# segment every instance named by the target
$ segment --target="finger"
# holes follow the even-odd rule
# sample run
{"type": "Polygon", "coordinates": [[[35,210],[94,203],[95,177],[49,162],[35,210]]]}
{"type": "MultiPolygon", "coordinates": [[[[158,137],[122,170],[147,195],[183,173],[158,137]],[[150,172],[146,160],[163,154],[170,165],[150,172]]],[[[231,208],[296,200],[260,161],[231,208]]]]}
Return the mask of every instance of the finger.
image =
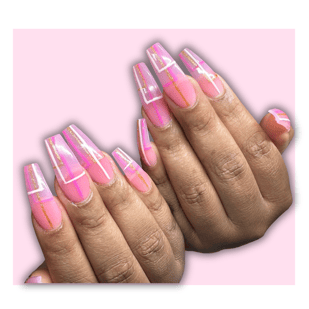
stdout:
{"type": "Polygon", "coordinates": [[[264,130],[268,136],[276,146],[281,154],[287,148],[292,139],[294,135],[294,131],[290,124],[290,122],[284,112],[278,109],[271,109],[263,118],[260,123],[261,126],[264,130]]]}
{"type": "Polygon", "coordinates": [[[73,227],[66,213],[58,199],[53,197],[48,187],[41,171],[37,164],[26,165],[24,169],[26,185],[27,190],[32,212],[33,225],[47,264],[49,269],[52,281],[56,283],[73,282],[79,283],[92,282],[97,282],[96,278],[80,243],[73,227]]]}
{"type": "MultiPolygon", "coordinates": [[[[152,185],[150,191],[146,194],[136,190],[137,195],[138,195],[148,208],[158,224],[166,236],[170,243],[174,254],[175,258],[180,264],[183,268],[184,256],[184,242],[183,238],[182,233],[166,201],[156,186],[152,185]]],[[[144,156],[146,161],[150,164],[150,162],[156,162],[156,164],[162,164],[162,161],[158,162],[156,154],[151,145],[148,132],[146,121],[145,119],[139,119],[137,122],[137,134],[138,146],[139,150],[144,156]],[[149,160],[150,157],[155,158],[155,160],[149,160]]],[[[183,217],[185,215],[182,213],[183,217]]]]}
{"type": "Polygon", "coordinates": [[[35,270],[31,274],[25,282],[25,283],[30,284],[50,283],[52,283],[52,280],[50,275],[45,261],[35,270]]]}
{"type": "MultiPolygon", "coordinates": [[[[152,195],[162,199],[158,194],[159,191],[166,202],[163,207],[158,208],[156,205],[162,205],[162,203],[157,203],[155,197],[153,202],[149,204],[156,206],[149,208],[158,223],[167,236],[173,248],[173,241],[171,241],[169,237],[170,223],[174,224],[173,215],[184,233],[185,234],[194,234],[193,229],[182,210],[174,190],[171,184],[157,148],[154,143],[150,143],[146,120],[144,118],[137,121],[137,138],[139,151],[143,168],[155,183],[157,189],[152,195]],[[165,205],[170,207],[171,212],[165,211],[165,205]]],[[[148,205],[147,200],[144,200],[144,196],[142,193],[141,197],[147,206],[148,205]]],[[[147,194],[147,199],[150,197],[147,194]]],[[[194,238],[194,235],[190,236],[194,238]]]]}
{"type": "Polygon", "coordinates": [[[126,180],[120,172],[117,173],[117,180],[114,184],[113,190],[101,190],[101,195],[108,206],[110,212],[125,236],[131,248],[151,282],[179,282],[182,275],[182,269],[179,268],[179,262],[175,259],[171,245],[162,230],[149,210],[132,188],[133,187],[142,194],[152,195],[154,188],[149,176],[141,169],[139,165],[122,150],[118,148],[113,151],[112,155],[125,174],[126,180]],[[134,226],[134,229],[128,229],[127,226],[134,226]]]}
{"type": "MultiPolygon", "coordinates": [[[[287,171],[283,160],[278,150],[270,140],[259,124],[255,120],[239,100],[224,80],[215,74],[217,80],[221,82],[224,91],[219,97],[215,98],[208,97],[208,98],[216,112],[240,148],[250,166],[260,190],[265,200],[271,205],[275,206],[275,213],[284,211],[290,206],[291,196],[287,171]]],[[[206,84],[201,81],[206,79],[200,78],[204,74],[213,74],[213,70],[209,71],[209,67],[196,55],[191,51],[185,49],[181,54],[191,61],[184,61],[185,65],[200,84],[206,94],[208,88],[214,85],[206,84]]],[[[182,60],[186,59],[182,56],[182,60]]]]}
{"type": "Polygon", "coordinates": [[[148,54],[152,52],[151,56],[153,66],[163,86],[166,95],[165,100],[180,124],[189,142],[206,171],[220,198],[228,215],[233,222],[241,223],[249,225],[260,219],[260,215],[263,210],[263,200],[254,177],[246,160],[233,138],[218,117],[208,100],[195,80],[187,78],[176,64],[172,57],[168,54],[160,44],[156,44],[148,50],[148,54]],[[157,64],[161,62],[169,63],[164,71],[157,64]],[[249,219],[247,215],[248,210],[252,215],[249,219]],[[191,91],[191,87],[194,92],[194,99],[191,91]],[[167,82],[167,77],[172,82],[167,82]],[[256,206],[261,204],[261,208],[256,206]],[[186,106],[184,102],[188,103],[186,106]]]}
{"type": "MultiPolygon", "coordinates": [[[[159,126],[149,118],[143,108],[142,112],[155,143],[158,149],[171,183],[172,183],[183,211],[188,220],[192,225],[194,229],[203,229],[206,225],[208,228],[218,232],[221,226],[228,226],[230,222],[215,190],[197,157],[184,135],[178,123],[174,118],[163,126],[159,126]],[[201,220],[201,214],[203,214],[203,220],[201,220]]],[[[161,104],[162,99],[162,95],[154,79],[147,68],[144,64],[139,64],[134,67],[138,67],[136,78],[136,83],[139,93],[144,93],[145,98],[140,94],[142,102],[150,98],[156,99],[151,103],[158,102],[161,104]]],[[[189,242],[199,244],[195,232],[190,235],[185,235],[191,241],[189,242]]],[[[178,221],[182,229],[181,221],[178,221]]]]}
{"type": "MultiPolygon", "coordinates": [[[[60,135],[57,135],[46,140],[51,160],[54,164],[56,177],[55,188],[57,194],[60,200],[65,207],[75,229],[86,254],[99,282],[148,282],[147,278],[126,242],[121,232],[107,210],[103,203],[93,182],[78,161],[68,146],[60,135]],[[77,203],[71,200],[74,196],[73,193],[85,198],[77,203]],[[67,184],[71,185],[68,192],[67,184]],[[88,191],[88,196],[84,193],[88,191]]],[[[65,133],[69,136],[68,129],[65,133]]]]}

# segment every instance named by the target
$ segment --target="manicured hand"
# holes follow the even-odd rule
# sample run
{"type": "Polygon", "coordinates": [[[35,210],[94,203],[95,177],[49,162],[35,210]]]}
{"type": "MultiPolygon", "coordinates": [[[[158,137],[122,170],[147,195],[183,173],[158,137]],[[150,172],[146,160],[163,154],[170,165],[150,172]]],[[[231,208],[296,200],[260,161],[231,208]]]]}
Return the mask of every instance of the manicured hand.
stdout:
{"type": "Polygon", "coordinates": [[[112,154],[125,174],[125,178],[120,172],[111,158],[105,153],[99,150],[87,136],[73,124],[63,131],[67,144],[60,134],[47,138],[45,142],[56,176],[55,185],[57,197],[52,196],[38,164],[31,164],[24,167],[26,186],[33,216],[33,226],[45,257],[45,262],[28,278],[27,283],[67,283],[128,282],[132,283],[167,282],[180,282],[184,268],[184,248],[183,235],[162,196],[147,174],[128,155],[118,148],[112,154]]]}
{"type": "Polygon", "coordinates": [[[143,105],[143,115],[145,119],[138,120],[138,145],[144,168],[153,180],[168,203],[184,235],[188,249],[203,252],[213,252],[242,245],[262,237],[271,224],[292,204],[292,198],[287,170],[281,154],[291,140],[294,133],[287,115],[278,109],[271,109],[259,125],[224,80],[209,67],[202,59],[189,49],[182,50],[180,57],[193,78],[185,75],[175,61],[158,42],[148,49],[147,53],[151,64],[164,89],[163,96],[145,63],[134,65],[133,71],[139,95],[143,105]],[[149,143],[147,124],[154,141],[149,143]]]}

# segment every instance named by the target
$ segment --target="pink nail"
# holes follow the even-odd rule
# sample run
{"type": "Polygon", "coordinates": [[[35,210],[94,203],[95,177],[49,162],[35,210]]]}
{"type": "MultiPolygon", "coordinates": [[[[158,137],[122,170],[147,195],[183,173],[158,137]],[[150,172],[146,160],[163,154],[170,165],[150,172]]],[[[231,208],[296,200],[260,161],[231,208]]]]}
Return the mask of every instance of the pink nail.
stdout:
{"type": "Polygon", "coordinates": [[[158,43],[156,43],[147,50],[147,53],[153,67],[164,89],[167,94],[174,102],[176,104],[181,107],[185,107],[194,106],[196,99],[196,94],[193,86],[186,75],[183,72],[175,61],[163,47],[158,43]]]}
{"type": "Polygon", "coordinates": [[[38,164],[34,163],[24,167],[24,172],[26,187],[31,208],[33,214],[35,219],[42,228],[46,230],[50,230],[58,228],[61,225],[62,219],[61,211],[52,194],[48,186],[40,169],[38,164]]]}
{"type": "Polygon", "coordinates": [[[71,150],[65,142],[61,135],[58,134],[45,140],[45,142],[55,174],[61,188],[69,200],[75,203],[79,203],[86,200],[89,196],[91,192],[88,178],[82,166],[81,166],[71,150]]]}
{"type": "Polygon", "coordinates": [[[133,71],[136,85],[138,90],[138,93],[144,109],[151,122],[158,127],[162,127],[166,125],[171,119],[170,113],[166,103],[163,99],[163,96],[158,86],[150,72],[147,67],[144,63],[139,63],[133,67],[133,71]]]}
{"type": "Polygon", "coordinates": [[[271,113],[274,117],[276,122],[280,125],[286,128],[287,132],[291,131],[290,130],[290,121],[286,113],[281,110],[277,109],[272,109],[267,112],[271,113]]]}
{"type": "Polygon", "coordinates": [[[118,148],[114,150],[112,154],[115,159],[121,168],[132,185],[138,190],[142,192],[144,192],[148,191],[151,187],[151,182],[149,177],[141,167],[131,158],[123,151],[119,148],[118,148]]]}
{"type": "Polygon", "coordinates": [[[155,153],[150,142],[147,126],[146,120],[144,118],[142,119],[138,119],[137,128],[137,138],[140,151],[143,161],[149,166],[153,166],[157,163],[157,158],[155,153]]]}
{"type": "Polygon", "coordinates": [[[192,76],[199,84],[206,95],[212,98],[215,98],[221,95],[224,91],[224,87],[222,82],[216,73],[199,57],[193,52],[189,49],[185,48],[179,55],[181,59],[192,76]]]}
{"type": "Polygon", "coordinates": [[[109,160],[85,134],[78,128],[74,125],[71,125],[63,131],[63,133],[69,145],[73,151],[76,157],[82,166],[87,170],[93,181],[100,184],[106,184],[113,180],[114,175],[112,166],[109,160]]]}
{"type": "Polygon", "coordinates": [[[38,283],[42,283],[42,277],[40,276],[32,276],[34,277],[30,277],[26,282],[28,285],[28,283],[32,283],[36,284],[38,283]]]}

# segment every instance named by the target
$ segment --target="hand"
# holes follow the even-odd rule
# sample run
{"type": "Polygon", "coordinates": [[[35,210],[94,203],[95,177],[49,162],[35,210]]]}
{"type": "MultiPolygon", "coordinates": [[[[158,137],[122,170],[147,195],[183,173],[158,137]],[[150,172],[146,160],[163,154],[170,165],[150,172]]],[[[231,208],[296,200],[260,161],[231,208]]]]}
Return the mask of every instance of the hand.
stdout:
{"type": "Polygon", "coordinates": [[[143,105],[142,113],[146,121],[138,120],[138,145],[144,168],[153,180],[168,203],[184,235],[188,249],[203,252],[213,252],[242,245],[262,237],[271,224],[292,204],[292,198],[287,170],[280,153],[286,148],[294,133],[287,116],[284,112],[274,109],[267,114],[259,125],[242,104],[224,80],[208,67],[204,61],[187,48],[179,56],[194,78],[186,76],[176,63],[161,45],[157,43],[147,50],[150,61],[164,89],[163,96],[145,64],[141,63],[134,66],[133,71],[139,95],[143,105]],[[147,123],[154,141],[151,145],[147,138],[147,123]]]}
{"type": "Polygon", "coordinates": [[[45,143],[56,175],[55,186],[57,197],[53,197],[37,164],[31,164],[24,167],[26,185],[33,216],[33,226],[45,257],[45,263],[31,275],[27,282],[52,282],[56,283],[71,282],[76,283],[119,282],[141,283],[158,282],[179,282],[182,276],[184,267],[184,247],[183,236],[165,201],[147,174],[131,158],[118,148],[113,152],[113,156],[124,171],[126,178],[120,173],[111,157],[99,150],[81,130],[73,125],[63,131],[70,148],[59,134],[47,139],[45,143]]]}

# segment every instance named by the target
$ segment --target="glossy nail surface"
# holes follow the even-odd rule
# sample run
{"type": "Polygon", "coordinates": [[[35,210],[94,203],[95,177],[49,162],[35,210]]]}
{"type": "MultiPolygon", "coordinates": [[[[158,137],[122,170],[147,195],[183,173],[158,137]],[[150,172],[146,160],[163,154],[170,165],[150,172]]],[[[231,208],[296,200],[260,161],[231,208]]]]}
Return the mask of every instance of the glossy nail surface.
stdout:
{"type": "Polygon", "coordinates": [[[215,98],[221,95],[224,91],[224,87],[222,82],[216,73],[198,56],[190,50],[186,48],[179,55],[181,59],[192,76],[199,84],[206,95],[212,98],[215,98]]]}
{"type": "Polygon", "coordinates": [[[80,163],[88,172],[94,182],[101,184],[106,184],[112,181],[114,176],[113,169],[111,164],[109,160],[85,134],[78,128],[74,125],[71,125],[65,129],[63,133],[70,147],[73,151],[76,157],[80,163]]]}
{"type": "Polygon", "coordinates": [[[268,111],[268,112],[274,116],[276,123],[285,128],[288,133],[290,130],[290,121],[286,113],[281,110],[277,109],[272,109],[268,111]]]}
{"type": "Polygon", "coordinates": [[[123,170],[126,176],[132,185],[138,190],[142,192],[144,192],[148,191],[151,187],[151,182],[149,177],[141,167],[130,157],[123,151],[119,148],[118,148],[114,150],[112,154],[122,170],[123,170]]]}
{"type": "Polygon", "coordinates": [[[139,63],[133,67],[133,72],[135,81],[138,91],[138,93],[144,109],[148,117],[153,124],[158,127],[162,127],[166,125],[171,119],[170,112],[167,105],[163,99],[163,96],[156,82],[147,67],[144,63],[139,63]]]}
{"type": "Polygon", "coordinates": [[[175,104],[183,108],[193,106],[196,100],[196,95],[193,86],[186,75],[183,72],[175,61],[163,47],[158,43],[156,43],[147,50],[147,54],[154,69],[165,91],[169,97],[173,100],[175,104]]]}
{"type": "Polygon", "coordinates": [[[142,119],[138,119],[137,126],[137,136],[138,144],[140,151],[142,159],[148,166],[153,166],[157,163],[157,158],[155,153],[152,147],[149,137],[146,120],[144,118],[142,119]]]}
{"type": "Polygon", "coordinates": [[[26,282],[27,284],[30,283],[36,284],[38,283],[42,283],[42,277],[40,276],[32,276],[34,277],[30,277],[26,282]]]}
{"type": "Polygon", "coordinates": [[[27,192],[32,212],[34,217],[37,222],[43,229],[48,230],[52,230],[57,228],[61,225],[62,219],[61,211],[52,194],[48,186],[40,169],[38,164],[34,163],[36,164],[31,164],[24,167],[24,174],[27,192]]]}
{"type": "Polygon", "coordinates": [[[74,203],[79,203],[85,201],[89,196],[91,192],[88,178],[83,168],[79,163],[75,156],[71,150],[65,142],[61,135],[58,134],[49,138],[45,140],[46,147],[48,151],[53,168],[59,184],[64,193],[68,199],[74,203]]]}

